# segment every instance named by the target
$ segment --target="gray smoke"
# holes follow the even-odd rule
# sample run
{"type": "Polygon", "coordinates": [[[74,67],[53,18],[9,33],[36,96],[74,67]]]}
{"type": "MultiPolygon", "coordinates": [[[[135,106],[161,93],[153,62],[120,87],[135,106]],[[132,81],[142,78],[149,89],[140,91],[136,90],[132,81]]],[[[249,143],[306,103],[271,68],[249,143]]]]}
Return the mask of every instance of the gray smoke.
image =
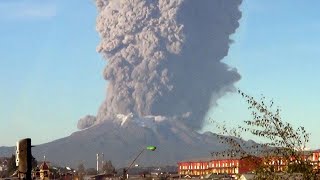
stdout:
{"type": "Polygon", "coordinates": [[[106,99],[101,106],[97,115],[97,123],[112,119],[118,114],[127,114],[132,113],[140,117],[149,115],[170,117],[181,120],[189,127],[196,130],[201,128],[207,111],[225,93],[234,89],[233,84],[241,78],[235,69],[230,69],[222,60],[228,53],[231,33],[232,35],[239,25],[238,21],[242,15],[239,9],[242,0],[96,0],[98,11],[97,24],[96,28],[101,37],[101,41],[97,48],[98,52],[102,54],[108,63],[104,71],[104,78],[109,81],[106,99]]]}
{"type": "Polygon", "coordinates": [[[87,128],[91,126],[95,123],[96,119],[96,117],[91,115],[86,115],[86,116],[82,118],[78,121],[77,128],[79,129],[83,129],[87,128]]]}

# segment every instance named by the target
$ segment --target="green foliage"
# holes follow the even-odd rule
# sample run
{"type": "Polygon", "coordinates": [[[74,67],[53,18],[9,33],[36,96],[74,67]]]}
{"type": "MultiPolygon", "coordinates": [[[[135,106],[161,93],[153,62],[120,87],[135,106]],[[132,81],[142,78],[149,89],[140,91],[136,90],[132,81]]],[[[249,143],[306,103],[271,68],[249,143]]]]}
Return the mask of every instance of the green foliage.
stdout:
{"type": "Polygon", "coordinates": [[[314,175],[311,162],[308,155],[305,150],[306,146],[309,141],[309,133],[306,132],[305,128],[301,126],[297,128],[295,128],[289,123],[282,120],[280,107],[274,108],[274,102],[272,100],[267,103],[265,97],[263,97],[258,101],[238,89],[238,92],[246,102],[248,104],[248,108],[251,112],[252,119],[244,121],[244,123],[235,127],[230,128],[225,125],[226,123],[221,124],[214,122],[218,128],[222,131],[223,136],[219,136],[222,143],[225,143],[229,145],[230,149],[222,152],[212,152],[211,155],[221,155],[221,154],[246,156],[250,155],[263,157],[263,161],[256,170],[256,179],[283,179],[284,176],[289,178],[292,174],[301,173],[304,179],[311,179],[314,175]],[[242,134],[250,134],[263,142],[259,144],[255,143],[248,143],[243,139],[244,135],[242,134]],[[287,164],[287,167],[282,167],[280,163],[274,161],[278,158],[283,163],[287,164]],[[278,176],[279,172],[284,173],[284,175],[278,176]]]}

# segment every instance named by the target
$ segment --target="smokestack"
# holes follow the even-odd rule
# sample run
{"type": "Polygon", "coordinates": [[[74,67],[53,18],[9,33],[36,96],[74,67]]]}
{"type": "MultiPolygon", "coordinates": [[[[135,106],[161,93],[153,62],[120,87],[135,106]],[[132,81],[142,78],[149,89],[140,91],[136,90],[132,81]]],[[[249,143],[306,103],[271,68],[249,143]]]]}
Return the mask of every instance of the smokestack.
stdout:
{"type": "Polygon", "coordinates": [[[97,164],[96,165],[97,173],[99,173],[99,154],[97,152],[96,156],[97,160],[96,158],[96,162],[97,164]]]}
{"type": "Polygon", "coordinates": [[[193,0],[96,0],[98,11],[97,24],[96,28],[101,38],[97,50],[108,62],[104,70],[104,78],[109,81],[107,96],[100,108],[96,118],[95,124],[113,120],[117,114],[127,114],[132,113],[140,117],[149,115],[162,116],[181,121],[192,129],[197,130],[202,127],[205,115],[211,106],[216,105],[216,101],[227,92],[234,90],[234,83],[240,79],[240,74],[221,61],[227,55],[231,41],[230,36],[238,28],[241,15],[239,8],[242,0],[203,0],[199,1],[193,0]]]}

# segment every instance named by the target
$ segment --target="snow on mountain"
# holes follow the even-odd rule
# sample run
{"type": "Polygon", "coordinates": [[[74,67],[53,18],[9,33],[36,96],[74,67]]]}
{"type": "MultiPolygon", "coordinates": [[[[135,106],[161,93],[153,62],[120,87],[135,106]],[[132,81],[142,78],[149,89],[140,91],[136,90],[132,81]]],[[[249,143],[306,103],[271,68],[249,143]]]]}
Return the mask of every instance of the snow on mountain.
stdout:
{"type": "Polygon", "coordinates": [[[161,116],[152,116],[152,115],[141,117],[136,116],[132,113],[127,114],[129,115],[119,114],[116,116],[117,118],[116,122],[120,122],[120,126],[122,126],[127,123],[129,122],[137,124],[137,125],[142,127],[149,128],[155,131],[157,129],[155,129],[158,124],[166,120],[168,120],[168,118],[161,116]]]}

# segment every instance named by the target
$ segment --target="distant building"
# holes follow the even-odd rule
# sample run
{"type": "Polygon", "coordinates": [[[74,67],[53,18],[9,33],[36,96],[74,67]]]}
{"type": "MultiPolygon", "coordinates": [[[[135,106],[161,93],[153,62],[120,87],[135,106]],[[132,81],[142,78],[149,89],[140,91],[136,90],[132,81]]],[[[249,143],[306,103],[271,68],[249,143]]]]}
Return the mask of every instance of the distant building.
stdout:
{"type": "Polygon", "coordinates": [[[48,164],[44,161],[40,166],[41,167],[37,167],[33,172],[33,177],[37,179],[45,180],[49,180],[49,178],[50,172],[48,164]]]}
{"type": "Polygon", "coordinates": [[[44,180],[48,180],[49,178],[49,176],[50,172],[49,167],[45,161],[41,164],[40,169],[40,179],[44,180]]]}
{"type": "Polygon", "coordinates": [[[226,174],[233,175],[247,173],[252,171],[259,166],[262,161],[261,158],[253,156],[248,156],[246,157],[239,157],[217,158],[210,158],[193,160],[178,162],[178,173],[181,175],[191,175],[201,176],[211,174],[226,174]]]}
{"type": "Polygon", "coordinates": [[[7,169],[8,163],[8,159],[10,158],[3,157],[1,158],[0,159],[0,172],[8,170],[7,169]]]}
{"type": "MultiPolygon", "coordinates": [[[[288,168],[290,162],[295,161],[293,157],[290,158],[290,160],[286,160],[281,156],[274,156],[266,158],[261,157],[251,156],[242,157],[238,156],[239,157],[222,157],[216,158],[212,157],[192,160],[178,162],[178,172],[180,176],[190,175],[191,176],[203,176],[211,174],[222,174],[233,175],[246,174],[252,172],[263,163],[268,164],[274,168],[274,172],[278,172],[279,173],[283,171],[288,168]]],[[[314,151],[306,151],[302,153],[301,152],[301,156],[305,161],[309,161],[313,166],[313,171],[320,173],[320,150],[316,150],[314,151]]]]}
{"type": "Polygon", "coordinates": [[[319,172],[320,170],[320,149],[313,151],[312,154],[312,158],[311,160],[313,164],[314,170],[319,172]]]}
{"type": "Polygon", "coordinates": [[[89,177],[90,180],[97,180],[112,179],[118,179],[113,175],[115,174],[109,174],[104,173],[95,175],[89,177]]]}

